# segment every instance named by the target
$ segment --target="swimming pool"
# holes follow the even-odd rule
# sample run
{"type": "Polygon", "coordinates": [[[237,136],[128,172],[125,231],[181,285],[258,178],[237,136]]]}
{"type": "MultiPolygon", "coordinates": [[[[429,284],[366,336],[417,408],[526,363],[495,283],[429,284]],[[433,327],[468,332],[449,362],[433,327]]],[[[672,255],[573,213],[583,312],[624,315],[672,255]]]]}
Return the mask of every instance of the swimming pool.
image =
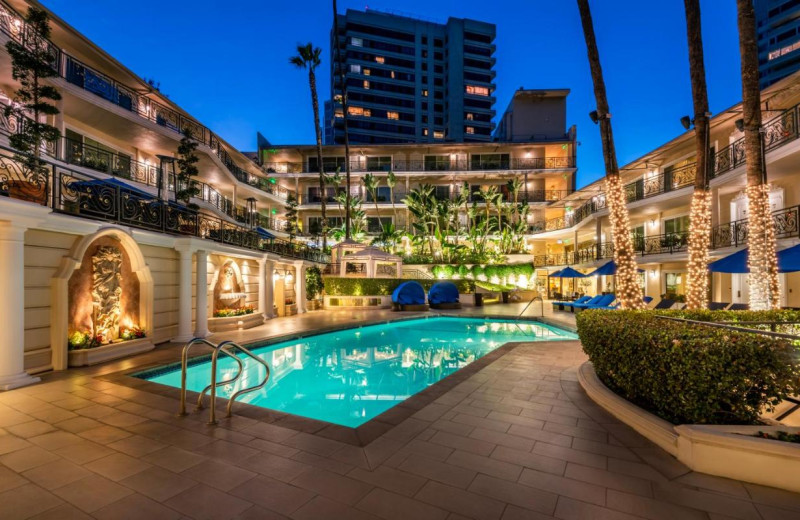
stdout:
{"type": "MultiPolygon", "coordinates": [[[[254,353],[270,365],[271,374],[267,387],[241,397],[240,402],[353,428],[357,427],[508,342],[530,341],[574,340],[578,337],[570,332],[538,322],[437,316],[353,328],[262,346],[249,346],[254,353]]],[[[258,363],[243,357],[245,375],[233,385],[218,387],[218,396],[226,397],[263,379],[263,369],[258,363]]],[[[135,376],[152,382],[180,388],[180,366],[171,366],[140,373],[135,376]]],[[[210,381],[210,361],[190,365],[187,376],[187,389],[200,392],[210,381]]],[[[224,357],[219,358],[218,380],[228,379],[237,372],[234,360],[224,357]]]]}

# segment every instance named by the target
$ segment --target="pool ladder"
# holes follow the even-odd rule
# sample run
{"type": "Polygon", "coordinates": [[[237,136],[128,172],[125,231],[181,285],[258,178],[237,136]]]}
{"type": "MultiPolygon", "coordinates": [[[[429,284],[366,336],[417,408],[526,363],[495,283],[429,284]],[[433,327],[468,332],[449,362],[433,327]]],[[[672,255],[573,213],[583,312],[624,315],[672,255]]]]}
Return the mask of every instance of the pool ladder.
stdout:
{"type": "Polygon", "coordinates": [[[253,360],[264,367],[265,373],[263,380],[257,384],[237,391],[231,395],[227,404],[226,417],[231,417],[232,404],[238,397],[261,389],[266,385],[270,376],[270,370],[268,364],[262,359],[240,345],[231,341],[224,341],[216,345],[204,338],[194,338],[187,343],[182,350],[181,363],[181,390],[179,415],[183,416],[187,415],[186,408],[186,389],[188,362],[188,353],[194,345],[204,345],[212,349],[211,360],[211,383],[205,387],[198,397],[196,410],[203,410],[203,400],[206,393],[210,395],[209,413],[210,413],[208,424],[213,425],[217,424],[216,415],[216,391],[217,387],[236,383],[244,374],[244,365],[240,357],[236,355],[237,351],[253,360]],[[236,375],[228,379],[217,381],[217,362],[220,353],[232,358],[237,363],[238,369],[236,375]]]}
{"type": "Polygon", "coordinates": [[[535,296],[530,300],[517,317],[517,319],[520,319],[532,304],[537,300],[541,302],[542,307],[542,311],[541,316],[544,317],[544,301],[542,297],[540,296],[535,296]]]}

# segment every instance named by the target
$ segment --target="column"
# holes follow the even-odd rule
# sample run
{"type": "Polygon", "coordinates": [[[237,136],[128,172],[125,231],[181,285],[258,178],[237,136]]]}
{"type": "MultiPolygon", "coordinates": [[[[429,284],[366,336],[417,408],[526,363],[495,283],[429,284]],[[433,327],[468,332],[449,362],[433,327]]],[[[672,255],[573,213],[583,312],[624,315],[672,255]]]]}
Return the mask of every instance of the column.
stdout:
{"type": "Polygon", "coordinates": [[[3,319],[3,325],[0,329],[0,390],[8,390],[38,382],[39,378],[28,375],[24,368],[24,234],[26,228],[3,220],[0,224],[0,287],[0,315],[3,319]]]}
{"type": "Polygon", "coordinates": [[[305,268],[304,262],[299,261],[295,263],[295,296],[297,304],[297,309],[298,315],[307,312],[306,303],[306,291],[305,268]]]}
{"type": "Polygon", "coordinates": [[[204,338],[210,334],[208,328],[208,305],[207,301],[208,287],[208,268],[207,263],[208,259],[208,255],[207,251],[201,250],[196,251],[196,296],[195,329],[194,337],[204,338]]]}
{"type": "Polygon", "coordinates": [[[274,308],[274,262],[269,260],[264,260],[264,275],[263,279],[264,283],[264,315],[267,320],[275,317],[274,308]]]}
{"type": "Polygon", "coordinates": [[[178,297],[179,301],[178,318],[178,334],[173,340],[180,342],[187,342],[193,338],[192,329],[192,250],[187,246],[176,247],[179,253],[179,271],[178,276],[179,280],[178,297]]]}

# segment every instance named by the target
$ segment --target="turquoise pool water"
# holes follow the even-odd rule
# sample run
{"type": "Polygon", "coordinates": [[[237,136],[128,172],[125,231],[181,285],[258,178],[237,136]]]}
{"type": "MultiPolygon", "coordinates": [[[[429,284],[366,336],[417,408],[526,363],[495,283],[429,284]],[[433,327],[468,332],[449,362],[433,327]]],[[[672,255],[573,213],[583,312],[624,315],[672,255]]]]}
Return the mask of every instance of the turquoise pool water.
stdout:
{"type": "MultiPolygon", "coordinates": [[[[267,362],[271,370],[270,382],[264,389],[242,396],[241,402],[350,427],[357,427],[479,358],[508,342],[566,340],[576,339],[577,335],[558,328],[535,322],[477,318],[431,317],[349,329],[253,348],[253,352],[267,362]]],[[[218,388],[218,395],[226,397],[241,388],[251,386],[263,378],[263,367],[244,357],[245,375],[236,384],[218,388]]],[[[210,382],[210,361],[190,366],[187,376],[187,389],[200,392],[210,382]]],[[[180,388],[180,367],[169,367],[136,375],[153,382],[180,388]]],[[[229,379],[236,371],[236,362],[223,356],[219,359],[218,380],[229,379]]]]}

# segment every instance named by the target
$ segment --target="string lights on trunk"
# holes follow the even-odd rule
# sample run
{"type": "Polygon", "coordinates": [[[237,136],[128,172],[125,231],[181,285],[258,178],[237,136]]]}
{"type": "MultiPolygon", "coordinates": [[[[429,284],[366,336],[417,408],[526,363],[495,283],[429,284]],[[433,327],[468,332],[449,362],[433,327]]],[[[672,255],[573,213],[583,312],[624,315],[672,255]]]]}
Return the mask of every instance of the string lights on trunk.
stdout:
{"type": "Polygon", "coordinates": [[[749,272],[748,281],[750,293],[750,310],[766,310],[779,308],[780,302],[780,293],[774,225],[770,209],[769,196],[770,186],[765,184],[747,186],[746,191],[748,203],[748,264],[749,272]]]}
{"type": "Polygon", "coordinates": [[[709,282],[708,275],[709,249],[708,245],[710,240],[711,230],[711,193],[707,190],[695,189],[690,206],[690,217],[691,227],[689,231],[689,249],[687,291],[686,293],[687,307],[691,309],[700,309],[707,308],[709,282]]]}
{"type": "Polygon", "coordinates": [[[642,292],[637,271],[637,266],[630,229],[630,224],[624,189],[619,175],[611,175],[606,178],[606,194],[609,207],[609,218],[612,230],[612,238],[614,246],[614,259],[617,266],[616,285],[616,296],[622,309],[643,309],[644,305],[642,292]]]}

